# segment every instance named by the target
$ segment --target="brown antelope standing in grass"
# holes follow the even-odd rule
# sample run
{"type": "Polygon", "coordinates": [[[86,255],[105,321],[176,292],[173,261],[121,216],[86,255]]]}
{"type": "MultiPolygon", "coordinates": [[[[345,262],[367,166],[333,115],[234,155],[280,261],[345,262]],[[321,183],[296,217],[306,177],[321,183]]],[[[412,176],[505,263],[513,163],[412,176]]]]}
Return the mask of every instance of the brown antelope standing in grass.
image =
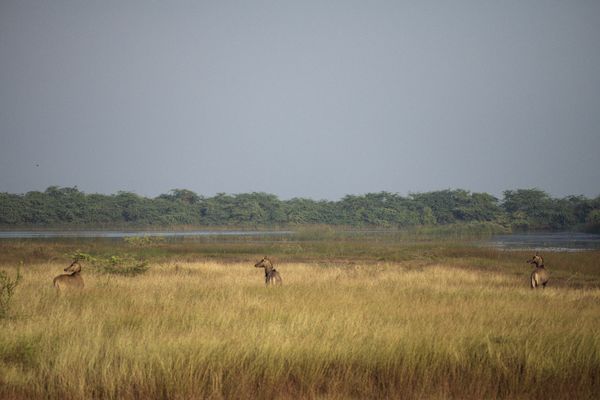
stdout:
{"type": "Polygon", "coordinates": [[[538,288],[541,284],[544,289],[549,279],[549,274],[545,268],[543,258],[536,253],[531,259],[527,261],[527,263],[535,265],[535,268],[530,277],[530,285],[532,289],[538,288]]]}
{"type": "Polygon", "coordinates": [[[263,259],[255,264],[255,268],[264,268],[265,272],[265,283],[268,287],[269,284],[275,283],[278,285],[282,285],[282,279],[279,273],[275,270],[271,261],[266,255],[263,259]]]}
{"type": "Polygon", "coordinates": [[[64,271],[69,273],[59,275],[54,278],[53,283],[54,287],[56,287],[59,292],[62,290],[70,288],[79,289],[84,289],[84,283],[83,279],[81,275],[81,266],[78,260],[74,260],[64,271]]]}

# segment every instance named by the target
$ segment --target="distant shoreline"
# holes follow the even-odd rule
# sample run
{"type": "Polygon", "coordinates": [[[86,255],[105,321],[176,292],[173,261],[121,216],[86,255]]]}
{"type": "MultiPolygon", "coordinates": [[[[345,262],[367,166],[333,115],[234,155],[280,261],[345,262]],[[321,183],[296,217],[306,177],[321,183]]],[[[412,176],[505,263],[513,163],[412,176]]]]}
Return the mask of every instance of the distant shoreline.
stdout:
{"type": "Polygon", "coordinates": [[[292,234],[294,231],[274,231],[242,230],[194,230],[178,231],[156,230],[152,231],[140,230],[132,230],[128,231],[122,230],[28,230],[2,231],[0,230],[0,239],[4,239],[55,238],[117,238],[140,237],[178,237],[201,236],[256,236],[285,235],[292,234]]]}

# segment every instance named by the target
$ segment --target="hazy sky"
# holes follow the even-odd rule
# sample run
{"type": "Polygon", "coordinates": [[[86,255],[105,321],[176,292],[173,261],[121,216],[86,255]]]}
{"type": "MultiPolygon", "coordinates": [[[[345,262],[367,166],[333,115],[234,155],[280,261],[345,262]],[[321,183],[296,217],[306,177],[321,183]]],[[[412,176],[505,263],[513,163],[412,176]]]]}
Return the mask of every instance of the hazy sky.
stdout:
{"type": "Polygon", "coordinates": [[[187,188],[203,195],[265,191],[287,199],[295,196],[335,200],[347,194],[387,191],[402,194],[452,188],[501,194],[504,189],[539,187],[554,196],[600,194],[600,0],[432,1],[145,1],[46,1],[0,0],[0,192],[21,193],[54,185],[75,186],[88,193],[115,193],[121,189],[152,197],[175,188],[187,188]]]}

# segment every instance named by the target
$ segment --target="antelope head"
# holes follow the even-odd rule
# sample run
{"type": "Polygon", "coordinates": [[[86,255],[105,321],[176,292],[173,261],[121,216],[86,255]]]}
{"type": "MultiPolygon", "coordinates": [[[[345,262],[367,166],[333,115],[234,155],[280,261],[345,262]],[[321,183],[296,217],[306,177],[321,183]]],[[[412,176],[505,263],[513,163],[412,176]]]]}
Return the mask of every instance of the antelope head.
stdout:
{"type": "Polygon", "coordinates": [[[544,262],[542,257],[536,252],[536,253],[531,259],[527,261],[527,263],[536,265],[536,267],[539,267],[544,266],[544,262]]]}
{"type": "Polygon", "coordinates": [[[80,265],[78,260],[74,260],[68,267],[64,269],[65,272],[69,272],[76,273],[81,271],[81,265],[80,265]]]}
{"type": "Polygon", "coordinates": [[[256,268],[266,268],[264,269],[272,268],[272,263],[270,259],[266,256],[265,256],[258,262],[255,265],[256,268]]]}

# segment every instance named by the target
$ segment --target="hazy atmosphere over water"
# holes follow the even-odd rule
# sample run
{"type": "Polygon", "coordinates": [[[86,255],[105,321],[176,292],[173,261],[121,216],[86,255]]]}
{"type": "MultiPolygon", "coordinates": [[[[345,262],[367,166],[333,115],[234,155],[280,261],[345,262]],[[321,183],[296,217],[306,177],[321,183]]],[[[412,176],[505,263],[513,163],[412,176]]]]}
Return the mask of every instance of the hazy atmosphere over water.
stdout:
{"type": "Polygon", "coordinates": [[[20,193],[53,185],[77,187],[86,192],[114,193],[122,189],[151,197],[181,187],[205,195],[261,191],[287,198],[337,199],[346,194],[386,191],[404,193],[456,188],[500,194],[505,189],[539,187],[554,196],[600,194],[600,1],[551,1],[191,1],[187,2],[115,1],[0,1],[0,192],[20,193]]]}

